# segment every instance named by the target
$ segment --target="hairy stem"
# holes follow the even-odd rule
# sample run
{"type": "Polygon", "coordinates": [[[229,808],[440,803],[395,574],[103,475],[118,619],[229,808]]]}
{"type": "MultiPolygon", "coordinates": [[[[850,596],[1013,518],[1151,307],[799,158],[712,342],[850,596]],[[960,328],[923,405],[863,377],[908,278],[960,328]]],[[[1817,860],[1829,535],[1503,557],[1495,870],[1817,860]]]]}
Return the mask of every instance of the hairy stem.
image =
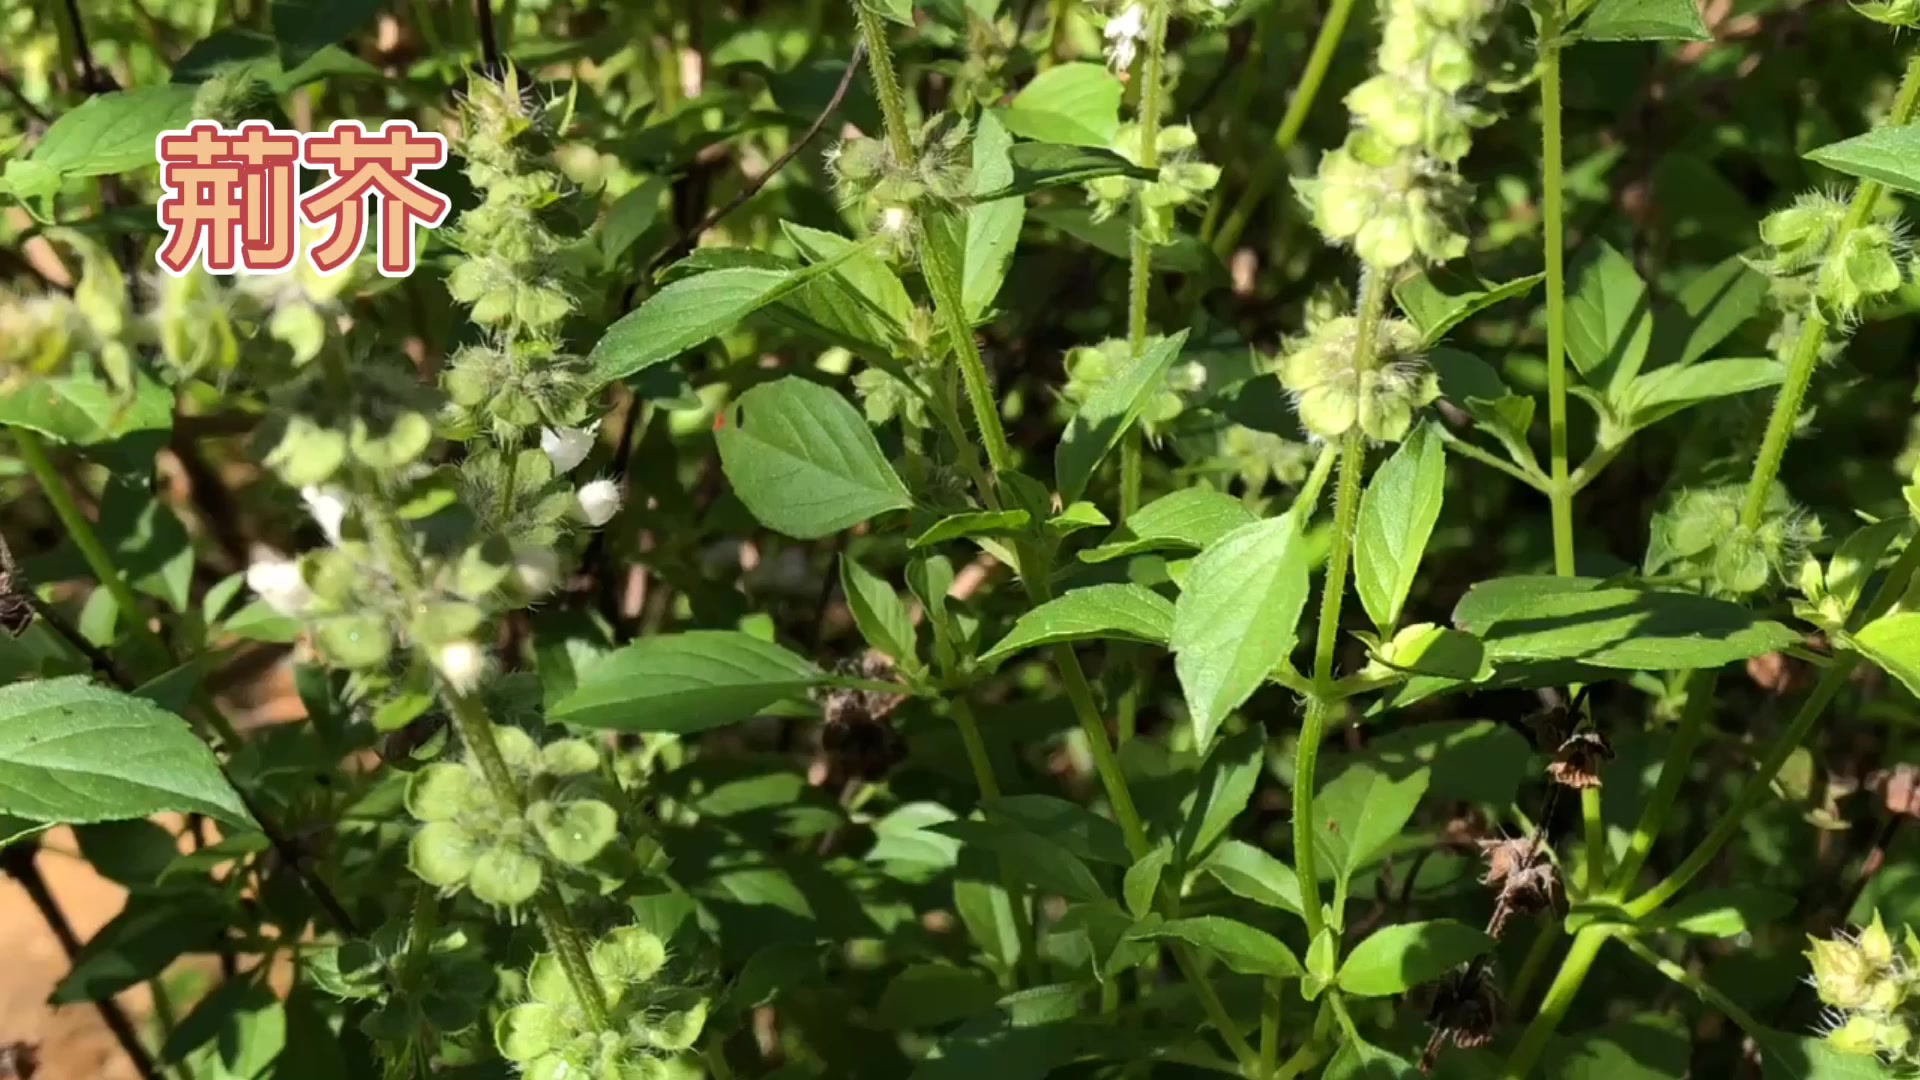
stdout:
{"type": "Polygon", "coordinates": [[[1559,26],[1557,16],[1549,18],[1541,28],[1540,81],[1542,128],[1544,247],[1546,278],[1547,344],[1546,360],[1549,403],[1550,473],[1549,489],[1555,569],[1563,577],[1575,573],[1572,521],[1572,488],[1569,476],[1566,353],[1566,283],[1564,249],[1564,204],[1560,49],[1557,40],[1559,26]]]}
{"type": "MultiPolygon", "coordinates": [[[[1759,525],[1818,363],[1820,351],[1826,343],[1829,324],[1811,304],[1790,357],[1787,374],[1778,392],[1758,456],[1744,495],[1740,524],[1750,529],[1759,525]]],[[[1841,226],[1829,240],[1827,252],[1839,251],[1849,233],[1864,225],[1885,189],[1876,181],[1863,179],[1855,190],[1841,226]]],[[[1899,127],[1911,123],[1920,104],[1920,54],[1910,60],[1885,127],[1899,127]]]]}
{"type": "MultiPolygon", "coordinates": [[[[1140,144],[1140,166],[1147,171],[1156,171],[1159,166],[1158,140],[1164,106],[1164,75],[1165,41],[1168,19],[1168,4],[1153,5],[1147,27],[1144,60],[1140,70],[1141,88],[1137,122],[1140,144]]],[[[1128,337],[1131,355],[1136,359],[1145,353],[1148,330],[1148,313],[1153,245],[1147,231],[1152,210],[1146,204],[1143,180],[1134,200],[1134,226],[1130,240],[1130,279],[1128,337]]]]}
{"type": "MultiPolygon", "coordinates": [[[[1317,876],[1313,808],[1317,760],[1334,700],[1334,664],[1351,551],[1352,535],[1358,508],[1366,456],[1365,437],[1357,422],[1344,435],[1339,455],[1340,477],[1335,497],[1334,522],[1318,625],[1312,689],[1297,750],[1293,794],[1293,837],[1295,868],[1302,893],[1302,906],[1309,941],[1316,939],[1325,925],[1317,876]]],[[[1362,280],[1360,311],[1353,364],[1370,364],[1376,328],[1385,309],[1386,282],[1369,270],[1362,280]]]]}
{"type": "Polygon", "coordinates": [[[1319,30],[1298,84],[1264,157],[1244,190],[1211,239],[1213,250],[1224,258],[1239,241],[1259,205],[1285,172],[1287,158],[1316,99],[1344,31],[1353,6],[1353,0],[1331,0],[1326,17],[1319,30]]]}

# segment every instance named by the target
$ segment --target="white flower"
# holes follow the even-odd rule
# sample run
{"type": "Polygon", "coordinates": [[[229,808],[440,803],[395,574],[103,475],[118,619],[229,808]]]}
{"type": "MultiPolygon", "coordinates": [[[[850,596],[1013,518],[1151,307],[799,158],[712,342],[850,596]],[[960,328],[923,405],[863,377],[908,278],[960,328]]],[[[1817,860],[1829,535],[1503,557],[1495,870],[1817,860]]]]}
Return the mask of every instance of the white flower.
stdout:
{"type": "Polygon", "coordinates": [[[298,561],[285,559],[269,552],[256,559],[246,571],[246,583],[268,606],[282,615],[296,617],[303,613],[313,598],[298,561]]]}
{"type": "Polygon", "coordinates": [[[1117,72],[1125,72],[1131,68],[1140,44],[1144,40],[1146,31],[1146,8],[1138,2],[1130,4],[1107,22],[1104,31],[1107,42],[1107,51],[1111,67],[1117,72]]]}
{"type": "Polygon", "coordinates": [[[604,526],[618,511],[621,505],[621,493],[615,481],[603,479],[590,482],[577,489],[576,497],[582,517],[593,527],[604,526]]]}
{"type": "Polygon", "coordinates": [[[557,474],[565,474],[572,471],[589,455],[595,444],[595,437],[601,422],[597,420],[592,424],[582,428],[559,428],[543,427],[541,435],[541,447],[552,463],[557,474]]]}
{"type": "Polygon", "coordinates": [[[346,494],[337,488],[308,486],[301,489],[301,495],[307,506],[310,515],[319,526],[331,544],[338,546],[342,538],[342,527],[347,510],[346,494]]]}
{"type": "Polygon", "coordinates": [[[487,670],[487,657],[480,647],[469,641],[457,641],[439,647],[433,654],[433,662],[451,689],[457,693],[466,694],[477,688],[487,670]]]}
{"type": "Polygon", "coordinates": [[[557,553],[550,549],[540,548],[528,548],[516,554],[513,569],[516,582],[531,596],[542,596],[552,591],[557,585],[560,572],[560,561],[557,553]]]}
{"type": "Polygon", "coordinates": [[[907,234],[913,222],[912,212],[909,208],[902,206],[888,206],[882,213],[879,230],[890,237],[901,237],[907,234]]]}

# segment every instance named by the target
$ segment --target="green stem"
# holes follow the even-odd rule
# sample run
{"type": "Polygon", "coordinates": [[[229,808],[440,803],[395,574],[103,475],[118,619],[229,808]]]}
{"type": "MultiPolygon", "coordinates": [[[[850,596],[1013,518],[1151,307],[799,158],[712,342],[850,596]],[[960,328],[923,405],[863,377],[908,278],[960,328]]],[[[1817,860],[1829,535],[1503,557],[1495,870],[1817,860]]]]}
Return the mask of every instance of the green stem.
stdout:
{"type": "Polygon", "coordinates": [[[1544,242],[1546,275],[1547,339],[1547,367],[1551,468],[1549,490],[1556,574],[1570,577],[1574,572],[1572,501],[1568,454],[1566,348],[1566,283],[1564,249],[1563,151],[1559,32],[1558,13],[1544,17],[1541,29],[1540,74],[1542,126],[1544,242]]]}
{"type": "MultiPolygon", "coordinates": [[[[1750,529],[1759,525],[1819,359],[1829,326],[1816,308],[1810,305],[1789,362],[1787,375],[1778,391],[1757,461],[1748,484],[1742,506],[1741,524],[1750,529]]],[[[1827,252],[1840,251],[1848,234],[1864,225],[1885,189],[1875,180],[1862,180],[1855,190],[1842,225],[1829,240],[1827,252]]],[[[1911,123],[1920,104],[1920,54],[1909,61],[1886,126],[1897,127],[1911,123]]]]}
{"type": "Polygon", "coordinates": [[[1608,857],[1601,791],[1597,788],[1584,788],[1580,793],[1584,838],[1581,888],[1589,894],[1603,887],[1606,878],[1608,857]]]}
{"type": "Polygon", "coordinates": [[[1217,232],[1211,235],[1212,249],[1222,257],[1231,252],[1248,225],[1255,210],[1285,172],[1287,159],[1326,76],[1353,7],[1353,0],[1332,0],[1325,20],[1321,25],[1298,85],[1264,158],[1217,232]]]}
{"type": "MultiPolygon", "coordinates": [[[[1365,436],[1356,422],[1344,435],[1340,451],[1340,479],[1335,498],[1334,522],[1318,624],[1312,693],[1298,743],[1293,790],[1293,843],[1296,875],[1300,883],[1308,940],[1316,940],[1325,925],[1316,866],[1313,806],[1317,760],[1334,700],[1334,664],[1343,602],[1366,455],[1365,436]]],[[[1385,308],[1386,284],[1380,276],[1368,270],[1362,280],[1359,318],[1352,364],[1371,365],[1374,336],[1385,308]]]]}
{"type": "Polygon", "coordinates": [[[1323,446],[1308,477],[1296,494],[1293,505],[1300,512],[1298,519],[1303,525],[1315,510],[1320,494],[1341,456],[1341,444],[1329,443],[1323,446]]]}
{"type": "Polygon", "coordinates": [[[1506,461],[1449,431],[1443,427],[1435,426],[1442,440],[1452,451],[1500,471],[1518,481],[1543,493],[1549,493],[1551,483],[1537,471],[1537,467],[1531,471],[1520,465],[1506,461]]]}
{"type": "Polygon", "coordinates": [[[1705,1002],[1721,1011],[1747,1034],[1758,1039],[1768,1034],[1768,1029],[1742,1007],[1704,981],[1677,964],[1660,956],[1632,935],[1622,934],[1617,939],[1631,951],[1670,979],[1693,992],[1705,1002]]]}
{"type": "Polygon", "coordinates": [[[1291,1080],[1317,1065],[1327,1054],[1326,1046],[1317,1041],[1310,1041],[1270,1074],[1270,1080],[1291,1080]]]}
{"type": "Polygon", "coordinates": [[[1647,860],[1686,779],[1690,762],[1704,735],[1712,709],[1717,672],[1710,670],[1698,670],[1689,675],[1686,702],[1669,747],[1657,786],[1645,806],[1630,841],[1628,850],[1612,879],[1611,892],[1618,896],[1630,888],[1647,860]]]}
{"type": "Polygon", "coordinates": [[[1042,71],[1053,66],[1064,58],[1064,48],[1066,41],[1066,27],[1073,0],[1052,0],[1048,44],[1040,59],[1039,66],[1042,71]]]}
{"type": "Polygon", "coordinates": [[[68,485],[53,463],[39,435],[28,428],[12,428],[18,454],[38,484],[60,523],[95,577],[115,601],[121,616],[142,640],[152,645],[164,647],[158,636],[143,618],[140,602],[92,523],[78,505],[68,485]]]}
{"type": "MultiPolygon", "coordinates": [[[[959,359],[962,377],[993,472],[1011,471],[1011,451],[992,393],[983,357],[966,312],[959,268],[951,264],[949,249],[933,231],[953,229],[957,223],[947,212],[923,208],[917,245],[922,271],[933,299],[937,315],[959,359]]],[[[905,95],[895,69],[891,50],[881,18],[868,4],[855,0],[852,4],[868,56],[868,66],[882,112],[886,134],[893,155],[900,167],[911,170],[917,163],[917,155],[905,108],[905,95]]]]}
{"type": "Polygon", "coordinates": [[[1540,923],[1540,928],[1528,952],[1508,989],[1506,999],[1509,1007],[1519,1012],[1523,1012],[1526,997],[1564,930],[1564,924],[1556,919],[1540,923]]]}
{"type": "Polygon", "coordinates": [[[1501,1072],[1501,1080],[1521,1080],[1529,1076],[1576,995],[1603,943],[1612,933],[1614,927],[1593,925],[1577,932],[1554,981],[1550,986],[1537,1014],[1527,1028],[1501,1072]]]}
{"type": "Polygon", "coordinates": [[[1263,981],[1264,1005],[1261,1021],[1259,1055],[1261,1077],[1271,1077],[1277,1065],[1284,996],[1281,980],[1268,979],[1263,981]]]}
{"type": "MultiPolygon", "coordinates": [[[[951,708],[981,799],[988,800],[1001,798],[1002,790],[978,722],[963,692],[952,699],[951,708]]],[[[1032,962],[1038,975],[1039,958],[1036,939],[1025,893],[1021,888],[1009,862],[1001,860],[1002,886],[1007,894],[1016,933],[1022,945],[1022,954],[1032,962]]]]}
{"type": "MultiPolygon", "coordinates": [[[[1146,48],[1140,74],[1140,105],[1137,120],[1141,168],[1151,172],[1159,168],[1158,140],[1164,103],[1164,63],[1168,5],[1154,4],[1146,30],[1146,48]]],[[[1148,306],[1151,282],[1152,244],[1147,231],[1151,212],[1144,198],[1145,187],[1143,182],[1137,186],[1134,199],[1134,226],[1130,241],[1130,291],[1128,335],[1131,354],[1136,359],[1145,353],[1148,327],[1148,306]]]]}

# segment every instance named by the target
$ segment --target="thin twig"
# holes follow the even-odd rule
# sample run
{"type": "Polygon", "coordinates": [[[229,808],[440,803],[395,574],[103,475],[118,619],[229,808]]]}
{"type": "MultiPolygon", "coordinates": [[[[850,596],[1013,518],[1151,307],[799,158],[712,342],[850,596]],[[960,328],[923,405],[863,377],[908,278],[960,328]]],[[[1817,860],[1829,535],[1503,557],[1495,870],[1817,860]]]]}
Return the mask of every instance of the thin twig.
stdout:
{"type": "MultiPolygon", "coordinates": [[[[81,951],[81,943],[37,868],[35,857],[38,846],[36,842],[22,842],[0,850],[0,868],[19,883],[43,918],[71,962],[81,951]]],[[[105,1023],[142,1080],[161,1080],[161,1074],[129,1018],[111,994],[103,994],[94,1003],[105,1023]]]]}

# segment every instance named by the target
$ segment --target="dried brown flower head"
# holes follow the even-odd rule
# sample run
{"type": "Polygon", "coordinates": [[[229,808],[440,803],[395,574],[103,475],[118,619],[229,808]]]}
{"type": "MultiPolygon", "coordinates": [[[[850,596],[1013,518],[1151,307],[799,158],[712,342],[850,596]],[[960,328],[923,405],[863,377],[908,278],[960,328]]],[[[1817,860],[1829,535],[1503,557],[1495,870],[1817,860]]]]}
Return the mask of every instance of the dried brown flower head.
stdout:
{"type": "MultiPolygon", "coordinates": [[[[849,780],[877,781],[905,759],[907,746],[889,719],[906,697],[879,690],[831,688],[821,696],[823,723],[820,730],[814,773],[831,782],[843,783],[849,780]]],[[[842,674],[871,681],[894,681],[895,669],[889,657],[871,651],[859,660],[842,662],[836,669],[842,674]]]]}
{"type": "Polygon", "coordinates": [[[1547,768],[1549,775],[1558,783],[1577,790],[1601,787],[1600,768],[1614,757],[1614,752],[1605,737],[1596,732],[1586,731],[1573,733],[1560,744],[1547,768]]]}
{"type": "Polygon", "coordinates": [[[0,630],[16,638],[24,633],[33,620],[34,610],[28,582],[16,564],[10,549],[0,539],[0,630]]]}
{"type": "Polygon", "coordinates": [[[1499,939],[1511,918],[1528,916],[1564,906],[1564,897],[1556,865],[1526,837],[1479,842],[1488,862],[1487,872],[1481,879],[1482,883],[1499,888],[1495,910],[1488,929],[1488,935],[1499,939]]]}
{"type": "Polygon", "coordinates": [[[1501,1020],[1503,1004],[1487,965],[1474,965],[1450,975],[1444,980],[1429,1012],[1428,1022],[1460,1049],[1473,1049],[1490,1043],[1501,1020]]]}

